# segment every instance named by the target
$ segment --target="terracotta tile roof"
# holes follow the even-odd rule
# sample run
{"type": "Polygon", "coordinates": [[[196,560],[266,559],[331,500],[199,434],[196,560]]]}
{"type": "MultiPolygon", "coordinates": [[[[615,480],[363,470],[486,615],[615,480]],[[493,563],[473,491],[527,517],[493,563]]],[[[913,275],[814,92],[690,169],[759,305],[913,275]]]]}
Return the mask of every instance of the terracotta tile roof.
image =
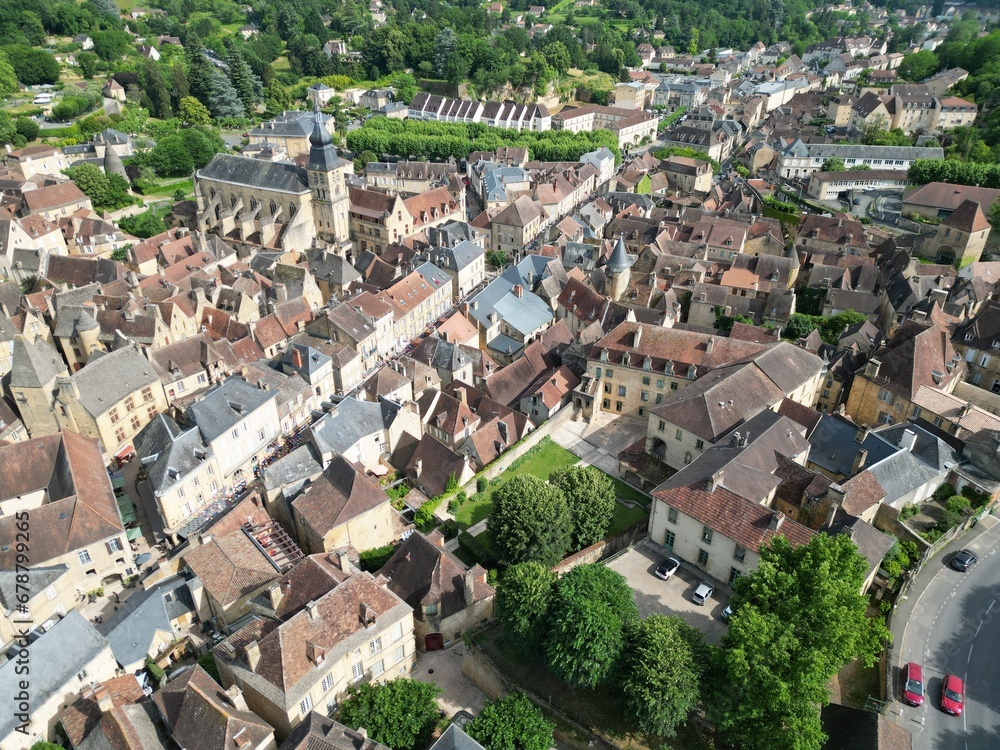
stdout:
{"type": "Polygon", "coordinates": [[[437,221],[446,216],[456,213],[460,208],[453,198],[447,187],[442,186],[406,199],[402,201],[413,219],[413,227],[414,231],[423,226],[437,221]]]}
{"type": "Polygon", "coordinates": [[[106,691],[111,699],[113,706],[119,707],[139,702],[145,698],[142,688],[135,676],[130,673],[107,681],[94,688],[85,689],[78,700],[62,711],[59,718],[62,723],[68,739],[73,747],[79,747],[82,740],[92,732],[100,722],[103,714],[98,702],[98,695],[106,691]]]}
{"type": "Polygon", "coordinates": [[[952,214],[941,223],[945,226],[956,228],[962,231],[972,233],[990,229],[991,225],[984,215],[981,204],[972,200],[964,200],[955,210],[952,214]]]}
{"type": "Polygon", "coordinates": [[[237,750],[242,747],[255,748],[265,743],[273,735],[274,729],[254,713],[243,708],[244,702],[237,708],[232,697],[198,664],[185,670],[152,696],[176,743],[188,750],[237,750]]]}
{"type": "Polygon", "coordinates": [[[89,204],[90,200],[73,182],[65,182],[28,191],[23,194],[23,201],[29,213],[37,213],[73,204],[89,204]]]}
{"type": "Polygon", "coordinates": [[[937,326],[926,326],[913,321],[907,321],[898,330],[891,340],[874,355],[881,364],[875,382],[880,386],[911,401],[922,386],[944,389],[951,382],[962,377],[966,369],[964,361],[956,354],[947,331],[937,326]]]}
{"type": "Polygon", "coordinates": [[[859,516],[871,507],[886,498],[887,494],[875,476],[869,471],[865,470],[840,485],[846,494],[842,506],[844,511],[853,516],[859,516]]]}
{"type": "Polygon", "coordinates": [[[793,546],[805,545],[815,535],[810,529],[766,507],[743,498],[721,486],[712,491],[708,490],[708,482],[700,482],[694,485],[665,490],[653,490],[653,497],[750,550],[756,550],[770,542],[777,535],[785,536],[793,546]]]}
{"type": "Polygon", "coordinates": [[[471,605],[493,597],[496,591],[486,583],[486,571],[477,564],[471,570],[455,556],[419,532],[413,532],[377,574],[388,579],[387,587],[414,609],[416,619],[423,619],[423,605],[431,602],[438,604],[438,617],[447,618],[471,605]],[[465,578],[467,573],[473,577],[474,602],[465,601],[465,578]]]}
{"type": "MultiPolygon", "coordinates": [[[[4,479],[0,497],[13,497],[44,489],[49,501],[31,511],[32,530],[32,566],[40,564],[123,533],[124,529],[101,452],[97,441],[72,432],[65,431],[51,436],[0,446],[0,474],[4,479]]],[[[14,513],[0,516],[0,543],[8,551],[0,551],[0,566],[13,571],[16,554],[16,525],[14,513]]]]}
{"type": "Polygon", "coordinates": [[[249,624],[212,650],[217,659],[246,665],[245,647],[250,641],[257,640],[261,657],[253,673],[245,676],[273,694],[276,688],[278,702],[288,705],[298,702],[299,691],[311,688],[340,656],[353,646],[367,646],[368,628],[374,619],[374,631],[379,632],[411,615],[410,607],[367,573],[357,573],[316,601],[313,612],[302,610],[284,622],[268,620],[249,624]],[[328,657],[318,667],[310,657],[320,652],[328,657]],[[231,654],[226,647],[231,644],[236,652],[231,654]]]}

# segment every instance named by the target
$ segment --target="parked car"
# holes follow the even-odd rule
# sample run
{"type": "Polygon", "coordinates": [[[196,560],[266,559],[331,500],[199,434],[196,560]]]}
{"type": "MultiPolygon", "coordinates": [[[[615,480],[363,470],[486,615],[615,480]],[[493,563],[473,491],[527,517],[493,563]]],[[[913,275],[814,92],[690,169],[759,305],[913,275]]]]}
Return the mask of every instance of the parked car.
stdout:
{"type": "Polygon", "coordinates": [[[714,595],[714,588],[711,584],[701,581],[692,595],[692,601],[698,605],[703,605],[714,595]]]}
{"type": "Polygon", "coordinates": [[[902,682],[903,686],[902,695],[902,700],[912,706],[921,706],[924,700],[924,688],[922,674],[922,667],[915,663],[908,663],[903,667],[902,674],[902,682]]]}
{"type": "Polygon", "coordinates": [[[942,683],[940,705],[942,710],[954,716],[960,716],[964,708],[964,685],[962,679],[955,675],[946,675],[942,683]]]}
{"type": "Polygon", "coordinates": [[[728,623],[733,613],[732,605],[727,604],[727,606],[723,610],[721,614],[721,618],[723,621],[728,623]]]}
{"type": "Polygon", "coordinates": [[[950,561],[950,565],[955,571],[966,572],[978,562],[978,556],[969,549],[963,549],[954,555],[950,561]]]}
{"type": "Polygon", "coordinates": [[[861,198],[857,197],[856,196],[853,200],[853,205],[860,205],[862,201],[861,202],[861,198]]]}
{"type": "Polygon", "coordinates": [[[655,575],[663,580],[667,580],[680,568],[680,563],[678,559],[672,557],[668,557],[663,560],[655,570],[655,575]]]}

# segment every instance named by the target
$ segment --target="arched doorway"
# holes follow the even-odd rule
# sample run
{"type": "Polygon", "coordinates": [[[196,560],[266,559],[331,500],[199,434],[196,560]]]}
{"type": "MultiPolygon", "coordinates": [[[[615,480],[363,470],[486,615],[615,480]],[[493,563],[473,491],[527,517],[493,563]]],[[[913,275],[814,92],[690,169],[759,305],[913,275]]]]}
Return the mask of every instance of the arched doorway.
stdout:
{"type": "Polygon", "coordinates": [[[661,438],[653,438],[648,452],[657,457],[664,462],[666,461],[666,444],[661,438]]]}
{"type": "Polygon", "coordinates": [[[425,636],[425,650],[428,652],[440,650],[443,650],[444,646],[444,641],[443,634],[439,633],[433,633],[425,636]]]}

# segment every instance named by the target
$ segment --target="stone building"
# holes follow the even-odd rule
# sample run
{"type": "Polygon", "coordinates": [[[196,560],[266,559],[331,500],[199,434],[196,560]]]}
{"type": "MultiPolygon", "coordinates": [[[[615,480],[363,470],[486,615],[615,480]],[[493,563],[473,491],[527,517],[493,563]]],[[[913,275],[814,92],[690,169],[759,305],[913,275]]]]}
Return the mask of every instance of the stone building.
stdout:
{"type": "Polygon", "coordinates": [[[274,161],[223,154],[216,155],[210,163],[195,173],[195,189],[198,205],[197,225],[199,229],[260,246],[302,249],[310,247],[316,236],[339,245],[348,240],[348,199],[345,176],[353,168],[351,163],[339,158],[318,110],[314,115],[306,168],[290,161],[274,161]]]}

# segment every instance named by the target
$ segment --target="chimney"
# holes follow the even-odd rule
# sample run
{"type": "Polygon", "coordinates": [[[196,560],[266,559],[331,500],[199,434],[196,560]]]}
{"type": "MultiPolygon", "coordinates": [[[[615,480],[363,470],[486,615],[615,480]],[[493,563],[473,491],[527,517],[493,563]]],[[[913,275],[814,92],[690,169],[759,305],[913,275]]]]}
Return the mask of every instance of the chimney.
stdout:
{"type": "Polygon", "coordinates": [[[283,597],[283,592],[280,584],[274,584],[268,589],[268,593],[272,610],[277,611],[278,608],[283,597]]]}
{"type": "Polygon", "coordinates": [[[349,559],[347,550],[345,549],[337,552],[337,562],[339,567],[342,572],[348,575],[352,574],[352,567],[349,559]]]}
{"type": "Polygon", "coordinates": [[[778,512],[770,519],[769,528],[772,531],[779,531],[785,519],[784,513],[778,512]]]}
{"type": "Polygon", "coordinates": [[[839,505],[832,503],[828,506],[826,516],[823,527],[828,529],[832,527],[834,523],[839,505]]]}
{"type": "Polygon", "coordinates": [[[443,549],[445,546],[445,539],[443,534],[437,529],[434,529],[431,533],[427,535],[427,539],[433,544],[438,547],[443,549]]]}
{"type": "Polygon", "coordinates": [[[878,377],[881,365],[880,360],[873,358],[868,361],[865,370],[865,375],[868,379],[873,380],[878,377]]]}
{"type": "Polygon", "coordinates": [[[241,749],[248,746],[251,741],[251,736],[244,725],[236,734],[233,735],[233,741],[237,748],[241,749]]]}
{"type": "Polygon", "coordinates": [[[238,686],[234,684],[226,690],[227,700],[236,710],[247,711],[248,707],[241,690],[238,686]]]}
{"type": "Polygon", "coordinates": [[[712,353],[714,349],[714,339],[711,337],[709,337],[706,343],[706,347],[705,352],[708,354],[712,353]]]}
{"type": "Polygon", "coordinates": [[[284,283],[278,282],[274,284],[274,289],[276,302],[281,303],[286,302],[288,299],[287,287],[284,283]]]}
{"type": "Polygon", "coordinates": [[[862,427],[857,430],[855,437],[855,441],[859,444],[863,444],[868,437],[870,432],[868,428],[862,427]]]}
{"type": "Polygon", "coordinates": [[[468,397],[466,389],[462,388],[458,388],[455,392],[456,397],[461,403],[467,405],[468,403],[468,397]]]}
{"type": "Polygon", "coordinates": [[[634,335],[633,344],[633,348],[637,348],[639,346],[642,336],[642,325],[637,325],[634,335]]]}
{"type": "Polygon", "coordinates": [[[720,469],[720,470],[714,473],[709,480],[708,485],[708,492],[714,492],[718,488],[722,487],[724,476],[724,471],[720,469]]]}
{"type": "Polygon", "coordinates": [[[472,606],[475,601],[475,583],[476,577],[475,568],[469,568],[464,573],[464,598],[466,606],[472,606]]]}
{"type": "Polygon", "coordinates": [[[308,617],[310,622],[314,622],[319,617],[317,601],[312,600],[306,604],[306,609],[308,613],[308,617]]]}
{"type": "Polygon", "coordinates": [[[853,476],[861,472],[867,462],[868,453],[867,449],[861,448],[857,452],[852,465],[851,476],[853,476]]]}
{"type": "Polygon", "coordinates": [[[102,713],[105,713],[111,710],[115,706],[109,690],[104,685],[98,685],[94,690],[93,697],[102,713]]]}
{"type": "Polygon", "coordinates": [[[364,727],[359,727],[356,731],[357,735],[363,739],[367,739],[368,735],[367,731],[364,727]]]}
{"type": "Polygon", "coordinates": [[[304,366],[303,365],[302,355],[300,350],[297,346],[293,346],[291,352],[293,368],[300,369],[304,366]]]}
{"type": "Polygon", "coordinates": [[[959,415],[960,419],[968,415],[971,410],[972,406],[970,403],[966,402],[960,409],[960,413],[959,415]]]}
{"type": "Polygon", "coordinates": [[[254,640],[245,645],[245,651],[249,670],[255,673],[260,660],[260,651],[258,642],[254,640]]]}
{"type": "Polygon", "coordinates": [[[519,283],[518,285],[514,285],[513,290],[515,296],[519,299],[523,298],[523,288],[519,283]]]}
{"type": "Polygon", "coordinates": [[[917,439],[917,435],[912,429],[906,429],[903,433],[900,444],[901,449],[912,452],[915,447],[917,439]]]}

